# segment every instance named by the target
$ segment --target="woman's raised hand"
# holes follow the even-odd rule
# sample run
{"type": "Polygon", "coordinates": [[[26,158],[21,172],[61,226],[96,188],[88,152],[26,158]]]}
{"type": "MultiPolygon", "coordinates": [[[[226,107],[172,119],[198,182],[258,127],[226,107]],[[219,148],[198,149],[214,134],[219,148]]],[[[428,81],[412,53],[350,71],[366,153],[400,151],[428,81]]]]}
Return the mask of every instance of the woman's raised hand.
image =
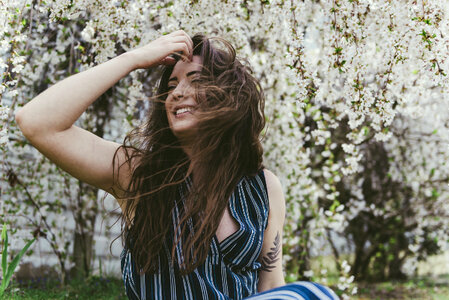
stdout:
{"type": "Polygon", "coordinates": [[[193,54],[193,43],[190,37],[182,30],[179,30],[160,37],[142,47],[134,49],[127,53],[132,56],[135,63],[134,65],[136,69],[143,68],[148,68],[163,64],[164,65],[171,65],[177,62],[172,56],[181,54],[181,58],[192,60],[193,54]]]}

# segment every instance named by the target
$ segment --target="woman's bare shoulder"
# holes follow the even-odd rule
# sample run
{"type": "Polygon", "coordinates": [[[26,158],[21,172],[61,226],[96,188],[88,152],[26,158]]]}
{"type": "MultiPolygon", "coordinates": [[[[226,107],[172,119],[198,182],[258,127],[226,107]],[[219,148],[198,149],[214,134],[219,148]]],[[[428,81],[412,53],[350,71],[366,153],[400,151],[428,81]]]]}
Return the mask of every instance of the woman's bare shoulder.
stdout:
{"type": "Polygon", "coordinates": [[[265,180],[267,185],[267,189],[270,190],[279,192],[279,189],[282,193],[282,187],[281,183],[279,179],[273,172],[268,169],[264,168],[263,170],[264,172],[265,180]]]}
{"type": "Polygon", "coordinates": [[[280,181],[278,177],[271,171],[265,168],[264,169],[264,174],[267,187],[268,196],[270,204],[270,211],[272,207],[281,208],[281,211],[285,205],[285,201],[282,186],[280,181]]]}

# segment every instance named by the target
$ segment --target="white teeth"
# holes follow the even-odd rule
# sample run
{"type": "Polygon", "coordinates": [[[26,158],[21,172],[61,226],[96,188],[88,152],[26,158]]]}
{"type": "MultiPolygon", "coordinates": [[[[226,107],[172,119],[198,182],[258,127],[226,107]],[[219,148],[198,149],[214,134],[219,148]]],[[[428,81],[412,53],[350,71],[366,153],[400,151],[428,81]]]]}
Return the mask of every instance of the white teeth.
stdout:
{"type": "Polygon", "coordinates": [[[176,115],[186,112],[191,111],[194,109],[191,107],[183,107],[185,108],[181,108],[176,111],[176,115]]]}

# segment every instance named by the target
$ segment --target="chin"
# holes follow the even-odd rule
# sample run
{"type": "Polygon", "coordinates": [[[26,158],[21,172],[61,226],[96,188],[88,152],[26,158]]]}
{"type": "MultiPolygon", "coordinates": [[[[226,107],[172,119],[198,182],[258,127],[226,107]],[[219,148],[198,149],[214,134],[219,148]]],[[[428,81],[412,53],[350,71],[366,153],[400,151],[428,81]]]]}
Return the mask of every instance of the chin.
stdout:
{"type": "Polygon", "coordinates": [[[194,125],[186,125],[188,124],[181,126],[177,126],[171,127],[171,129],[174,135],[179,139],[190,139],[196,136],[196,130],[194,125]]]}

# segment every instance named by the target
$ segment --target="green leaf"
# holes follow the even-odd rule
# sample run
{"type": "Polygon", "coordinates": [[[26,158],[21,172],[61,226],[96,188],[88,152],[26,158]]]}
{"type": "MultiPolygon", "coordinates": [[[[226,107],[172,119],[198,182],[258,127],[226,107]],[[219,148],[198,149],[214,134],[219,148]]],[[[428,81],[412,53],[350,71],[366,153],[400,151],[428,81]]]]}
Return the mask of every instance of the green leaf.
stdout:
{"type": "Polygon", "coordinates": [[[36,239],[37,238],[34,238],[28,242],[25,246],[14,258],[8,268],[6,275],[3,279],[2,284],[2,288],[5,284],[5,287],[7,287],[12,276],[14,272],[14,271],[18,265],[20,260],[25,253],[31,245],[36,239]]]}
{"type": "Polygon", "coordinates": [[[338,55],[342,52],[343,48],[339,47],[335,47],[334,50],[334,54],[338,55]]]}
{"type": "Polygon", "coordinates": [[[434,188],[432,191],[432,197],[434,198],[438,198],[440,195],[436,189],[434,188]]]}
{"type": "Polygon", "coordinates": [[[4,224],[3,227],[1,236],[0,241],[3,240],[5,240],[6,232],[6,224],[4,224]]]}
{"type": "Polygon", "coordinates": [[[6,224],[4,224],[3,227],[2,234],[2,238],[4,241],[4,245],[2,255],[2,266],[3,278],[5,278],[7,267],[7,258],[8,248],[7,250],[8,244],[8,236],[6,230],[6,224]]]}
{"type": "Polygon", "coordinates": [[[367,126],[365,126],[361,129],[363,129],[364,136],[367,136],[369,133],[369,127],[367,126]]]}

